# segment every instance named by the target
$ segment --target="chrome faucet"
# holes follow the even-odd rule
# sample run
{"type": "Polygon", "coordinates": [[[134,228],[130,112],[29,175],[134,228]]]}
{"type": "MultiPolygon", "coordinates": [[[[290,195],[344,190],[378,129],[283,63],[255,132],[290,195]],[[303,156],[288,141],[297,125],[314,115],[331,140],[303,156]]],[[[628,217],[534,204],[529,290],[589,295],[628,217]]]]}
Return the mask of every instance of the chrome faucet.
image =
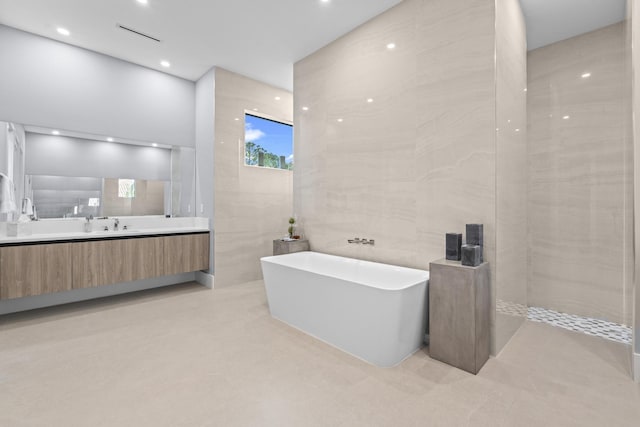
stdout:
{"type": "Polygon", "coordinates": [[[118,218],[114,218],[114,224],[113,229],[114,231],[118,231],[119,224],[119,220],[118,218]]]}
{"type": "Polygon", "coordinates": [[[373,245],[375,245],[375,240],[371,239],[372,240],[365,239],[367,238],[361,239],[357,237],[354,239],[347,239],[348,243],[353,244],[373,245]]]}

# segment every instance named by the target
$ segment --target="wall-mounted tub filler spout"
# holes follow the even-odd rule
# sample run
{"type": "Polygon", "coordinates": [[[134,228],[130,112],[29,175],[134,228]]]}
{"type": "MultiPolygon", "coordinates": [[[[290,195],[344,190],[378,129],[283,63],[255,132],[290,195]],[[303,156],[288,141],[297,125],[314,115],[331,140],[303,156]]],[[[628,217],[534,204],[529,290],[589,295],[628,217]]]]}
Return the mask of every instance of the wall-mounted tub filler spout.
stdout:
{"type": "Polygon", "coordinates": [[[354,239],[347,239],[348,243],[353,244],[376,245],[375,244],[375,240],[371,239],[372,240],[365,239],[367,238],[361,239],[357,237],[354,239]]]}

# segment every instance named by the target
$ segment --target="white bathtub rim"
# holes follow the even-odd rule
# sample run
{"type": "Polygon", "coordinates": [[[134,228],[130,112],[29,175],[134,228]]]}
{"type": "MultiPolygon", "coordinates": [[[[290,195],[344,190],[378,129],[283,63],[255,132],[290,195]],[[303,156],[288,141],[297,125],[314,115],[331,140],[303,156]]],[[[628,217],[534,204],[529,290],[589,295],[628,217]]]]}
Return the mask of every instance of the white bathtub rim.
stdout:
{"type": "Polygon", "coordinates": [[[406,360],[425,347],[425,343],[424,342],[415,349],[413,350],[402,359],[395,364],[390,366],[378,365],[333,344],[315,335],[304,330],[281,319],[271,314],[272,318],[302,333],[315,339],[341,352],[358,359],[366,363],[366,364],[380,368],[388,369],[396,367],[403,363],[406,360]]]}
{"type": "Polygon", "coordinates": [[[426,273],[426,278],[416,281],[400,287],[390,288],[383,287],[368,283],[364,283],[360,281],[348,279],[344,277],[324,272],[317,272],[299,266],[295,266],[272,261],[272,260],[292,254],[287,254],[271,256],[261,257],[259,261],[269,263],[292,269],[330,278],[336,279],[347,282],[353,283],[358,285],[376,289],[383,291],[389,291],[393,292],[402,290],[417,286],[423,283],[428,283],[429,279],[429,271],[408,267],[400,266],[355,258],[345,257],[339,255],[335,255],[312,251],[302,251],[305,252],[319,254],[333,257],[356,260],[365,263],[369,263],[387,267],[400,268],[417,272],[426,273]]]}

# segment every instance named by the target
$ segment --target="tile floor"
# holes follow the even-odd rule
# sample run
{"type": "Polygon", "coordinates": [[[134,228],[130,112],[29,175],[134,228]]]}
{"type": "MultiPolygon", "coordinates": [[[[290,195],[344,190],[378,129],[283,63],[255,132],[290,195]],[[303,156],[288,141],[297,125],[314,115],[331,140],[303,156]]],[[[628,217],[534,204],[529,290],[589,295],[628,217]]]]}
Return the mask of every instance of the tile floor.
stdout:
{"type": "Polygon", "coordinates": [[[262,282],[255,282],[211,291],[192,283],[117,297],[0,317],[0,426],[345,426],[640,426],[640,386],[629,379],[630,346],[538,323],[527,321],[497,358],[492,358],[476,377],[428,358],[428,349],[419,351],[396,368],[384,369],[371,366],[270,318],[262,282]]]}

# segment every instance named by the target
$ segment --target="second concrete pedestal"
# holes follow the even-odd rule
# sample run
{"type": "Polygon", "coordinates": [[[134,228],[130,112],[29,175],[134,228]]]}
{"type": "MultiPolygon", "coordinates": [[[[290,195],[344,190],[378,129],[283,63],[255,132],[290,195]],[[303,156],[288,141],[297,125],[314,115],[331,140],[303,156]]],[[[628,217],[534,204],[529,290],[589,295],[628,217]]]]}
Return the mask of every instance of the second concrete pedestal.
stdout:
{"type": "Polygon", "coordinates": [[[279,255],[292,253],[310,250],[309,241],[305,239],[293,240],[288,241],[284,241],[279,239],[273,241],[273,255],[279,255]]]}
{"type": "Polygon", "coordinates": [[[476,267],[462,266],[460,262],[443,260],[430,263],[429,296],[429,323],[430,327],[429,350],[431,357],[474,374],[478,372],[488,359],[490,352],[489,323],[490,319],[490,298],[489,263],[484,263],[476,267]]]}

